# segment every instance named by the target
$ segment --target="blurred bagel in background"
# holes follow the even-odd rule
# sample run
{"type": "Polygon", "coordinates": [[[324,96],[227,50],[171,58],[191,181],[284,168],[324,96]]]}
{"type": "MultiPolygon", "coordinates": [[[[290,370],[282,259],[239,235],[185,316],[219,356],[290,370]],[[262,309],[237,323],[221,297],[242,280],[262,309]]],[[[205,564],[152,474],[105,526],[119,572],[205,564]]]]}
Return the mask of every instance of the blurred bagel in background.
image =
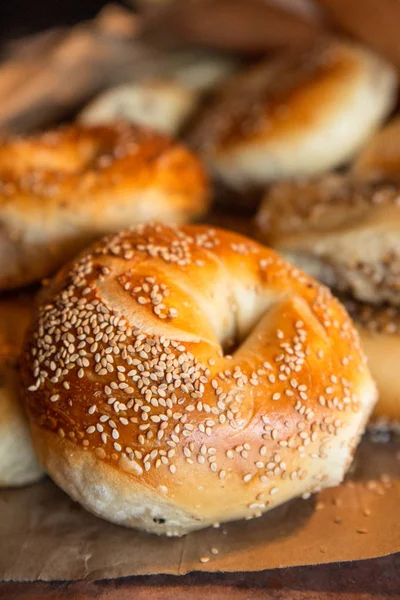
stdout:
{"type": "Polygon", "coordinates": [[[357,181],[343,175],[326,175],[314,180],[276,183],[266,194],[257,216],[257,225],[260,238],[317,279],[335,289],[348,292],[355,298],[375,304],[386,302],[396,305],[400,305],[400,183],[379,181],[373,182],[357,181]]]}
{"type": "Polygon", "coordinates": [[[396,99],[397,78],[394,69],[384,60],[367,49],[349,42],[329,40],[303,52],[282,54],[273,59],[266,59],[236,75],[220,89],[188,129],[187,140],[201,154],[214,177],[232,189],[245,191],[255,187],[261,188],[272,181],[318,174],[348,162],[387,116],[393,107],[396,99]]]}
{"type": "Polygon", "coordinates": [[[44,473],[37,461],[33,448],[28,425],[19,397],[19,382],[18,371],[15,359],[5,359],[0,356],[0,487],[10,487],[26,485],[39,480],[44,473]]]}
{"type": "Polygon", "coordinates": [[[184,123],[193,112],[197,105],[196,94],[176,81],[159,79],[149,79],[144,81],[129,83],[106,91],[88,105],[79,116],[78,120],[85,124],[106,124],[116,120],[129,122],[145,126],[160,132],[172,135],[176,135],[184,123]]]}
{"type": "Polygon", "coordinates": [[[116,231],[123,227],[155,219],[167,222],[183,222],[197,218],[205,213],[209,204],[208,186],[203,167],[197,157],[183,146],[162,135],[128,124],[114,124],[104,126],[70,126],[29,137],[11,139],[0,144],[0,289],[9,289],[28,284],[47,276],[91,242],[106,233],[116,231]]]}
{"type": "Polygon", "coordinates": [[[35,482],[44,474],[37,461],[33,449],[27,421],[19,397],[19,387],[18,364],[23,339],[33,311],[33,295],[24,294],[16,297],[7,296],[0,299],[0,487],[19,486],[35,482]]]}
{"type": "Polygon", "coordinates": [[[170,74],[163,76],[144,78],[138,81],[133,81],[107,90],[94,99],[79,115],[78,121],[88,124],[102,124],[115,120],[122,120],[149,127],[155,130],[175,136],[179,134],[184,125],[198,107],[205,93],[233,72],[238,67],[239,61],[233,57],[223,56],[216,54],[197,58],[187,65],[177,65],[170,74]]]}

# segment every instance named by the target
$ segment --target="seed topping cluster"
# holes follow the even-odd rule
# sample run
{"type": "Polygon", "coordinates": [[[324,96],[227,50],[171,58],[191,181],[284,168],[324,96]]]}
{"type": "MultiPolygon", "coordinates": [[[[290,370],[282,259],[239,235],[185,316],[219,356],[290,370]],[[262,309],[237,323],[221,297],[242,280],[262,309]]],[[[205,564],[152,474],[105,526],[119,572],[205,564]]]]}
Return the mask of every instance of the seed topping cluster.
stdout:
{"type": "MultiPolygon", "coordinates": [[[[354,372],[354,361],[362,367],[357,338],[345,313],[323,287],[319,286],[271,252],[240,238],[232,243],[229,235],[210,228],[183,228],[149,225],[111,236],[84,255],[55,283],[48,302],[41,306],[26,356],[29,365],[27,401],[31,413],[38,424],[136,476],[150,476],[153,472],[164,493],[168,494],[167,481],[171,474],[178,480],[185,464],[204,470],[221,482],[239,476],[244,484],[254,486],[255,492],[248,504],[248,516],[259,516],[283,488],[285,481],[303,480],[308,474],[307,461],[325,459],[332,438],[340,435],[347,422],[359,409],[359,401],[353,379],[345,374],[354,372]],[[303,300],[294,300],[289,313],[282,307],[272,331],[259,333],[259,349],[252,354],[224,355],[223,349],[204,342],[186,342],[172,336],[167,326],[179,315],[180,302],[191,302],[187,282],[208,265],[211,256],[218,261],[225,259],[232,275],[251,258],[251,272],[258,272],[260,294],[265,293],[266,308],[275,289],[277,299],[285,286],[302,289],[303,300]],[[101,292],[109,282],[116,282],[120,294],[130,302],[134,317],[129,319],[113,300],[101,292]],[[168,265],[174,266],[185,279],[186,291],[177,292],[177,282],[168,279],[168,265]],[[149,261],[149,275],[133,279],[136,261],[141,265],[143,259],[149,261]],[[153,318],[151,329],[141,326],[143,313],[150,310],[153,318]],[[332,339],[340,340],[340,350],[332,351],[332,339]],[[151,261],[157,261],[156,275],[151,272],[151,261]],[[160,261],[165,267],[166,277],[161,276],[160,261]]],[[[327,475],[317,469],[311,488],[316,491],[322,485],[327,475]]]]}

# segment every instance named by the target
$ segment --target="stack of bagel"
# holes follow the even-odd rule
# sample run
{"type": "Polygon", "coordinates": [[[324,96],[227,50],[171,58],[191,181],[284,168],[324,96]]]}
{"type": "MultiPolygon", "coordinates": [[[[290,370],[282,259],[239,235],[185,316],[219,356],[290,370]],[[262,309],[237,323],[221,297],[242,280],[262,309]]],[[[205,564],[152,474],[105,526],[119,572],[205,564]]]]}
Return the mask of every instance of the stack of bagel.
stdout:
{"type": "MultiPolygon", "coordinates": [[[[396,226],[400,204],[396,183],[365,177],[362,157],[350,175],[323,175],[326,171],[347,166],[387,118],[396,101],[397,77],[387,61],[351,42],[331,39],[297,55],[287,54],[244,67],[228,59],[213,66],[203,65],[168,82],[145,82],[109,93],[84,109],[76,123],[29,136],[3,139],[0,145],[0,294],[0,368],[7,352],[12,359],[12,376],[4,375],[0,407],[8,405],[1,422],[0,485],[21,485],[39,479],[43,468],[63,490],[87,509],[110,521],[160,534],[179,535],[220,522],[255,517],[292,498],[307,495],[342,481],[377,401],[376,377],[381,396],[385,386],[392,391],[395,372],[378,375],[373,358],[369,367],[359,335],[343,305],[317,279],[358,301],[350,306],[370,359],[379,348],[370,349],[367,335],[379,335],[391,349],[400,295],[400,272],[396,226]],[[213,203],[224,207],[219,222],[228,227],[230,214],[254,211],[267,185],[269,189],[258,214],[259,233],[291,262],[254,240],[211,224],[213,203]],[[359,302],[386,306],[375,320],[359,302]],[[322,179],[293,182],[293,178],[308,176],[322,179]],[[10,327],[18,333],[10,350],[10,327]]],[[[386,402],[400,413],[400,401],[386,402]]]]}

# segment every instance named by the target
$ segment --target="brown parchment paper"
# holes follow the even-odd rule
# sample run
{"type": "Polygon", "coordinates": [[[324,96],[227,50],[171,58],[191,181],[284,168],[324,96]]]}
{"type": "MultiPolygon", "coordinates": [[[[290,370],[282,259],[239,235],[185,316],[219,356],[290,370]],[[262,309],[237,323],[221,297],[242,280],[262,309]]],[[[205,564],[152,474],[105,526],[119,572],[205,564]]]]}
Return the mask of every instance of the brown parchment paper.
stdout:
{"type": "MultiPolygon", "coordinates": [[[[371,558],[400,551],[400,437],[396,436],[387,443],[375,443],[367,435],[358,450],[349,475],[341,486],[323,492],[306,500],[299,499],[286,504],[255,520],[232,523],[194,533],[182,538],[164,538],[116,526],[96,518],[71,500],[48,479],[32,486],[19,489],[0,490],[0,580],[92,580],[135,575],[164,573],[181,574],[191,571],[254,571],[272,568],[371,558]]],[[[6,356],[17,357],[35,298],[35,290],[21,293],[9,293],[0,295],[0,362],[6,356]]],[[[214,224],[254,235],[251,219],[215,212],[206,219],[214,224]]]]}
{"type": "Polygon", "coordinates": [[[72,501],[48,479],[29,488],[0,491],[0,579],[20,581],[33,580],[90,580],[156,573],[183,574],[190,571],[254,571],[272,568],[371,558],[400,551],[400,437],[388,443],[374,443],[365,439],[357,452],[352,472],[340,487],[323,492],[306,500],[294,500],[257,519],[238,522],[194,533],[182,538],[159,537],[109,524],[88,513],[72,501]],[[219,550],[216,556],[211,552],[212,548],[219,550]],[[209,562],[200,562],[200,558],[209,558],[209,562]]]}

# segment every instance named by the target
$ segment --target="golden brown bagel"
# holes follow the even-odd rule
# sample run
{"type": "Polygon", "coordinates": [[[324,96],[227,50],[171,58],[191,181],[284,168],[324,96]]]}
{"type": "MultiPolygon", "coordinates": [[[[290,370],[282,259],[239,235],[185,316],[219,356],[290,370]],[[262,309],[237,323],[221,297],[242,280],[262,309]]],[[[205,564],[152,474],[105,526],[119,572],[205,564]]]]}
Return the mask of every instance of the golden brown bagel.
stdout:
{"type": "Polygon", "coordinates": [[[391,306],[373,306],[350,300],[345,302],[359,332],[363,348],[366,353],[370,370],[378,388],[379,399],[374,411],[372,420],[382,426],[389,427],[400,427],[400,376],[399,372],[400,356],[400,308],[391,306]]]}
{"type": "Polygon", "coordinates": [[[357,181],[345,176],[329,175],[318,179],[276,184],[267,193],[257,216],[258,228],[262,239],[311,275],[333,288],[349,291],[355,298],[372,303],[390,302],[396,306],[400,301],[400,183],[357,181]]]}
{"type": "Polygon", "coordinates": [[[33,449],[28,424],[19,397],[19,381],[17,364],[24,334],[28,326],[33,308],[33,300],[31,296],[0,298],[0,487],[24,485],[36,481],[43,475],[43,471],[38,464],[33,449]]]}
{"type": "Polygon", "coordinates": [[[254,186],[263,186],[272,181],[320,173],[348,161],[375,130],[392,108],[395,102],[396,80],[394,68],[365,48],[347,42],[331,41],[323,45],[318,45],[306,53],[288,54],[266,60],[234,77],[230,83],[225,83],[220,92],[199,115],[188,134],[188,140],[202,154],[216,178],[234,188],[244,191],[254,186]]]}
{"type": "Polygon", "coordinates": [[[144,225],[105,238],[61,271],[50,286],[28,338],[22,362],[23,389],[36,450],[45,469],[64,490],[92,512],[113,522],[176,536],[218,522],[255,516],[299,495],[337,484],[343,477],[376,399],[376,390],[364,360],[357,335],[345,310],[324,288],[262,246],[238,234],[203,226],[144,225]]]}
{"type": "Polygon", "coordinates": [[[353,164],[352,171],[355,176],[366,179],[383,179],[388,178],[400,180],[400,118],[398,117],[391,121],[388,125],[378,132],[370,139],[353,164]]]}
{"type": "Polygon", "coordinates": [[[72,126],[28,138],[16,138],[0,145],[0,289],[17,287],[47,276],[90,242],[105,234],[129,225],[155,218],[165,221],[184,221],[198,217],[208,208],[208,190],[203,169],[198,159],[182,146],[161,135],[127,124],[114,125],[86,127],[81,125],[72,126]]]}

